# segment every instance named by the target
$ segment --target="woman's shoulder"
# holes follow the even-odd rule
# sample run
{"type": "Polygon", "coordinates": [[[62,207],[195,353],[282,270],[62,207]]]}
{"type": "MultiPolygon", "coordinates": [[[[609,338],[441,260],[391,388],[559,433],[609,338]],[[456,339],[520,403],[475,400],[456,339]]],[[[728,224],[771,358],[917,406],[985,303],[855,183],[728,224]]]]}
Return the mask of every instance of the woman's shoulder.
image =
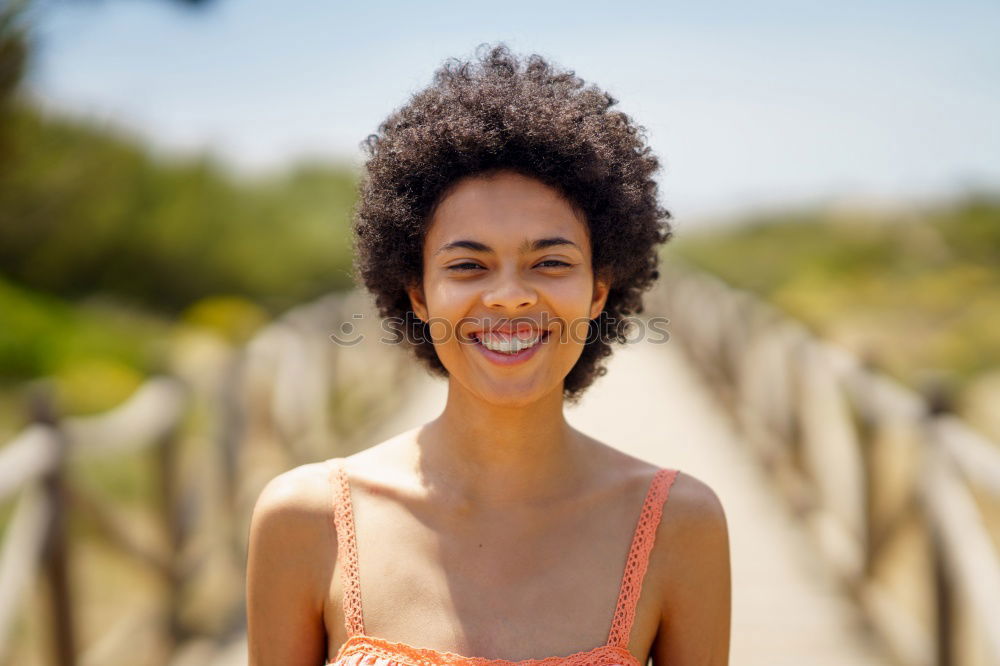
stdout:
{"type": "MultiPolygon", "coordinates": [[[[661,589],[669,589],[679,585],[687,587],[693,580],[729,580],[729,538],[726,514],[719,496],[709,484],[694,475],[678,470],[669,491],[655,539],[651,565],[662,585],[661,589]]],[[[667,594],[671,598],[677,598],[672,594],[667,594]]]]}
{"type": "Polygon", "coordinates": [[[676,475],[671,485],[664,512],[664,519],[660,525],[668,531],[693,535],[709,536],[726,528],[725,512],[722,503],[715,490],[703,480],[685,471],[676,470],[676,475]]]}
{"type": "Polygon", "coordinates": [[[288,618],[303,619],[303,609],[313,609],[309,621],[300,626],[303,635],[321,631],[321,619],[328,587],[332,574],[337,550],[328,467],[324,462],[300,466],[277,475],[268,482],[258,496],[250,521],[247,566],[247,597],[250,627],[270,626],[275,621],[284,623],[288,618]]]}
{"type": "Polygon", "coordinates": [[[254,513],[280,514],[284,518],[310,519],[328,516],[332,510],[331,501],[331,461],[304,464],[281,473],[270,479],[259,494],[254,513]]]}
{"type": "Polygon", "coordinates": [[[693,590],[689,582],[697,580],[711,586],[728,585],[730,571],[728,526],[723,504],[715,490],[709,483],[695,475],[673,467],[655,464],[591,439],[598,464],[604,467],[609,478],[619,479],[610,486],[631,495],[630,503],[638,500],[638,496],[652,489],[650,482],[654,475],[664,473],[668,482],[657,526],[653,526],[654,536],[647,575],[654,579],[662,600],[668,606],[684,598],[685,590],[693,590]]]}
{"type": "Polygon", "coordinates": [[[672,477],[665,500],[660,528],[669,531],[686,531],[692,529],[717,529],[725,524],[725,516],[721,501],[713,488],[697,476],[676,468],[658,465],[591,438],[594,449],[600,452],[597,464],[613,475],[631,480],[635,484],[648,486],[649,480],[657,473],[666,472],[672,477]]]}
{"type": "Polygon", "coordinates": [[[329,551],[321,546],[335,547],[336,537],[332,519],[333,513],[333,500],[329,461],[301,465],[277,475],[266,484],[260,493],[254,506],[250,526],[250,545],[254,547],[269,549],[272,545],[283,550],[303,546],[307,552],[324,552],[324,559],[329,551]]]}

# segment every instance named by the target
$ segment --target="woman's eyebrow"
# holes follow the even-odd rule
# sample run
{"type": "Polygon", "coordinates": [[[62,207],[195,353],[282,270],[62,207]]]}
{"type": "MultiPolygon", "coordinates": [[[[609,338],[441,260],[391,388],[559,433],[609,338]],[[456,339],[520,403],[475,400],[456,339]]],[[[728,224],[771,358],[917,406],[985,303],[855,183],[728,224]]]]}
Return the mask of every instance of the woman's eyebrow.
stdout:
{"type": "Polygon", "coordinates": [[[578,248],[577,244],[563,237],[552,237],[533,240],[535,241],[525,241],[519,250],[523,253],[536,251],[562,245],[569,245],[578,248]]]}
{"type": "MultiPolygon", "coordinates": [[[[525,241],[520,248],[521,253],[536,251],[562,245],[569,245],[579,249],[578,245],[572,241],[563,237],[550,237],[529,241],[525,241]]],[[[469,240],[458,240],[446,244],[437,250],[434,255],[450,250],[457,249],[464,249],[486,253],[492,253],[495,251],[487,245],[477,241],[469,240]]]]}
{"type": "Polygon", "coordinates": [[[469,240],[458,240],[446,244],[438,249],[434,254],[436,255],[449,250],[458,249],[466,249],[478,252],[491,253],[493,252],[492,248],[480,242],[469,240]]]}

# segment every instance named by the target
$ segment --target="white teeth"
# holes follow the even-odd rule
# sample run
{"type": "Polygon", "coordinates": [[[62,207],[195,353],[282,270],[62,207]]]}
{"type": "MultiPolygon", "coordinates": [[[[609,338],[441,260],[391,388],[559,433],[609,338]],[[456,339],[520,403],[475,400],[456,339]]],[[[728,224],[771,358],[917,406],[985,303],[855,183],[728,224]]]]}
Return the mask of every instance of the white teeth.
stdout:
{"type": "Polygon", "coordinates": [[[486,348],[499,353],[512,354],[516,353],[533,346],[539,342],[541,338],[541,334],[537,334],[528,339],[521,339],[516,337],[496,336],[485,333],[481,333],[478,337],[479,340],[486,348]]]}

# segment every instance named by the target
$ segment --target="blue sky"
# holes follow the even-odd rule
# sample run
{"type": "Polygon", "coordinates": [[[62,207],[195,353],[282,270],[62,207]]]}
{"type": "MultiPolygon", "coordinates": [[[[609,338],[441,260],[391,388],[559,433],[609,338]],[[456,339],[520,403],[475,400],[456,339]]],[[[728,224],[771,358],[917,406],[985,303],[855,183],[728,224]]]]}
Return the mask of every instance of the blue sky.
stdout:
{"type": "Polygon", "coordinates": [[[664,163],[660,189],[679,223],[769,206],[840,200],[926,200],[977,187],[1000,186],[1000,2],[751,0],[739,2],[408,2],[345,3],[334,0],[222,0],[193,11],[162,0],[48,0],[37,7],[38,52],[29,80],[30,90],[43,104],[128,128],[168,151],[210,150],[241,170],[275,169],[304,156],[361,161],[359,143],[393,109],[430,81],[434,69],[449,56],[469,56],[478,43],[504,41],[519,53],[539,52],[614,94],[623,110],[648,129],[649,141],[664,163]]]}

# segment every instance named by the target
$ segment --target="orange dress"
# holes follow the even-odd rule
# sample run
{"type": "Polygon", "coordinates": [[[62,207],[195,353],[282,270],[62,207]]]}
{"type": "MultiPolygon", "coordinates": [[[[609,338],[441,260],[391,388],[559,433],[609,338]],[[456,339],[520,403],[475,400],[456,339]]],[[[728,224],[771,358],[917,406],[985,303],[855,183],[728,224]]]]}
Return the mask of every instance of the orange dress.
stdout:
{"type": "Polygon", "coordinates": [[[331,459],[334,478],[335,511],[334,516],[344,592],[343,606],[348,639],[341,646],[333,660],[327,662],[327,666],[427,666],[450,665],[477,666],[642,666],[627,649],[640,591],[663,508],[679,470],[661,469],[656,472],[649,486],[632,539],[621,582],[617,604],[607,642],[593,649],[563,656],[515,661],[469,657],[449,652],[417,647],[365,634],[363,622],[356,536],[349,484],[341,459],[331,459]]]}

